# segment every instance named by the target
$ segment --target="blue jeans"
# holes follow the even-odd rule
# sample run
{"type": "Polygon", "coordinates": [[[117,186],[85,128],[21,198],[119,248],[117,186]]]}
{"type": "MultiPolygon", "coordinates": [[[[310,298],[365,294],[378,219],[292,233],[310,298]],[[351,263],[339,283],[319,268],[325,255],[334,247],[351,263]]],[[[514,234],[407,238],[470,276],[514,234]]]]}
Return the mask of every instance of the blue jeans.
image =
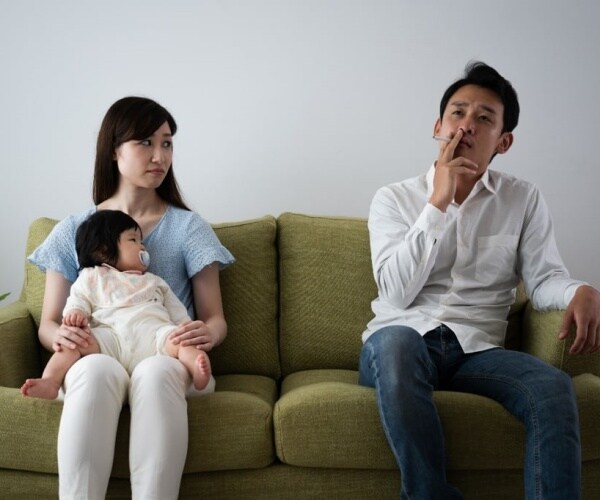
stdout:
{"type": "Polygon", "coordinates": [[[526,353],[497,348],[465,355],[453,331],[443,325],[422,336],[412,328],[401,326],[386,327],[372,334],[364,344],[360,359],[359,384],[375,388],[382,426],[400,470],[402,479],[401,499],[445,499],[462,498],[460,492],[446,481],[444,439],[438,414],[433,401],[433,391],[438,389],[478,394],[497,401],[524,424],[526,433],[525,474],[525,494],[527,499],[550,499],[575,500],[581,498],[581,455],[577,406],[571,379],[567,374],[526,353]]]}

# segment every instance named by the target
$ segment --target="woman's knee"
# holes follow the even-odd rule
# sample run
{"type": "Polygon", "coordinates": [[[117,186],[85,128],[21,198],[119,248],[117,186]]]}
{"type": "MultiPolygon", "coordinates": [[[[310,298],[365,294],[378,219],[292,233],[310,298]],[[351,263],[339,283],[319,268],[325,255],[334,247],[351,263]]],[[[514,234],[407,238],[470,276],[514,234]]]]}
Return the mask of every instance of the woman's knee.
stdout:
{"type": "Polygon", "coordinates": [[[126,393],[129,381],[129,377],[126,371],[120,363],[112,357],[102,354],[90,354],[81,358],[70,368],[65,377],[64,385],[67,394],[72,391],[78,388],[83,388],[97,392],[106,389],[122,395],[126,393]]]}
{"type": "Polygon", "coordinates": [[[108,377],[119,377],[117,378],[127,377],[127,372],[119,362],[112,357],[99,353],[95,353],[83,357],[72,366],[68,372],[67,377],[76,378],[84,377],[90,380],[100,381],[104,380],[108,377]]]}
{"type": "Polygon", "coordinates": [[[139,387],[146,387],[152,390],[171,390],[184,393],[189,383],[190,377],[186,369],[181,362],[174,358],[167,356],[157,355],[146,358],[136,365],[132,372],[131,379],[132,388],[139,387]]]}

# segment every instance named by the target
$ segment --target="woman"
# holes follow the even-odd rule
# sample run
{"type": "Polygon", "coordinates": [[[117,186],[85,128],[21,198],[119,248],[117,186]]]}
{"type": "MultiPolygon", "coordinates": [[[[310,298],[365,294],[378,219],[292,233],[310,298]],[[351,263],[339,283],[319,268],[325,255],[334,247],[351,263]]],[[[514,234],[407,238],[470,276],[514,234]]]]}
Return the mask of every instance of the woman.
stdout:
{"type": "MultiPolygon", "coordinates": [[[[138,97],[126,97],[113,104],[105,116],[98,136],[93,188],[95,207],[61,221],[44,242],[29,258],[47,274],[39,333],[40,341],[49,350],[84,348],[95,341],[88,330],[62,324],[62,312],[79,267],[75,247],[75,233],[79,224],[96,210],[121,210],[135,219],[145,236],[144,243],[150,254],[156,255],[148,270],[164,279],[187,308],[190,317],[197,320],[184,323],[169,336],[174,343],[209,351],[225,339],[227,328],[223,313],[219,281],[219,268],[232,263],[234,258],[220,243],[209,224],[185,206],[172,169],[173,144],[171,140],[177,129],[175,121],[167,110],[152,100],[138,97]]],[[[68,371],[63,387],[65,395],[58,440],[59,488],[60,498],[104,498],[112,466],[118,418],[123,404],[128,401],[131,409],[130,462],[132,497],[142,499],[176,499],[187,452],[188,435],[186,393],[190,388],[190,377],[184,366],[175,359],[165,356],[150,357],[137,365],[131,377],[115,359],[102,354],[94,354],[82,358],[68,371]]]]}

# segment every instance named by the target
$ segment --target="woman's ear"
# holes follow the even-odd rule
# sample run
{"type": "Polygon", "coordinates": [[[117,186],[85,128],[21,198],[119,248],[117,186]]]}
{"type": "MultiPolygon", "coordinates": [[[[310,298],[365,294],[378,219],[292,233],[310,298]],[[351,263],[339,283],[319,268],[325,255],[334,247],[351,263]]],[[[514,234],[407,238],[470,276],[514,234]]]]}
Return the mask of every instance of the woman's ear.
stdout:
{"type": "Polygon", "coordinates": [[[513,143],[514,138],[512,132],[506,132],[502,134],[502,135],[497,146],[496,151],[499,154],[504,154],[509,150],[513,143]]]}

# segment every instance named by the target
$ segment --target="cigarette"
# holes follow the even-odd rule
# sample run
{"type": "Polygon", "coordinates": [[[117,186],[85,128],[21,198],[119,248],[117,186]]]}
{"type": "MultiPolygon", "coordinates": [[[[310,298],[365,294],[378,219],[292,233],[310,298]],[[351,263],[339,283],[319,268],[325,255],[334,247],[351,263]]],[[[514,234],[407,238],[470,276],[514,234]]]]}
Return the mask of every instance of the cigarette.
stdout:
{"type": "Polygon", "coordinates": [[[434,135],[432,138],[437,141],[440,141],[448,143],[451,142],[451,139],[449,138],[434,135]]]}

